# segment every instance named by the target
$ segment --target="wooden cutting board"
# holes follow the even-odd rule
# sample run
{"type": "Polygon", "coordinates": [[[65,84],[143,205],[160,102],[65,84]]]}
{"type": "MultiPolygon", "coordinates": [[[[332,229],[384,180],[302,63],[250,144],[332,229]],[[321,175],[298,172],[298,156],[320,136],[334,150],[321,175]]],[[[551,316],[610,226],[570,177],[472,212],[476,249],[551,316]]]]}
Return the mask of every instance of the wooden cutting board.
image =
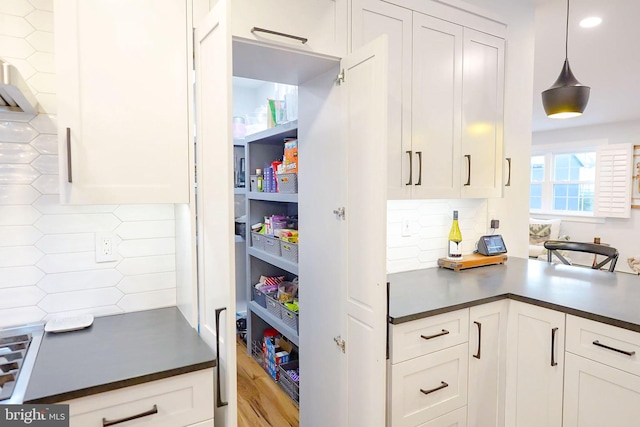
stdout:
{"type": "Polygon", "coordinates": [[[451,269],[455,271],[458,271],[470,268],[499,264],[504,264],[507,260],[507,254],[503,254],[490,256],[486,256],[479,254],[473,254],[469,255],[463,255],[462,259],[456,260],[445,258],[438,259],[438,266],[444,268],[451,269]]]}

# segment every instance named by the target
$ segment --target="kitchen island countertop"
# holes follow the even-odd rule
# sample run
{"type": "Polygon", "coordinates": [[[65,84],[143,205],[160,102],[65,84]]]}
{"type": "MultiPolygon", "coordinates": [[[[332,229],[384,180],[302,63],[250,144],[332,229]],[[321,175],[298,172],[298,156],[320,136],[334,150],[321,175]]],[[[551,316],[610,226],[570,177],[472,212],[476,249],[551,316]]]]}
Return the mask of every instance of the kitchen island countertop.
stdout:
{"type": "Polygon", "coordinates": [[[389,274],[389,323],[397,324],[507,298],[529,303],[635,331],[640,333],[640,277],[636,275],[594,270],[589,268],[549,263],[542,261],[510,257],[505,264],[474,268],[457,272],[439,267],[399,273],[389,274]]]}
{"type": "Polygon", "coordinates": [[[152,381],[199,370],[214,367],[216,362],[214,353],[187,322],[176,307],[164,308],[95,318],[93,325],[83,330],[58,333],[46,333],[40,346],[24,399],[24,403],[55,403],[152,381]]]}

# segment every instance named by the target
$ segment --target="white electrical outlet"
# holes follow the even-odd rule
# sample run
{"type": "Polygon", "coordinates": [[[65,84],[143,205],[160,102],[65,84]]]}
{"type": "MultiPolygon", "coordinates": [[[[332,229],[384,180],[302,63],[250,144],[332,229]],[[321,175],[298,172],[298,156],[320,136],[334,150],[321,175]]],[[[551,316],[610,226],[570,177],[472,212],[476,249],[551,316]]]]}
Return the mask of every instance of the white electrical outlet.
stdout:
{"type": "Polygon", "coordinates": [[[402,236],[405,237],[409,237],[411,236],[410,221],[407,219],[403,219],[402,222],[402,236]]]}
{"type": "Polygon", "coordinates": [[[112,235],[104,235],[96,234],[95,241],[95,257],[97,263],[103,262],[107,262],[116,261],[117,259],[114,248],[114,239],[112,235]]]}

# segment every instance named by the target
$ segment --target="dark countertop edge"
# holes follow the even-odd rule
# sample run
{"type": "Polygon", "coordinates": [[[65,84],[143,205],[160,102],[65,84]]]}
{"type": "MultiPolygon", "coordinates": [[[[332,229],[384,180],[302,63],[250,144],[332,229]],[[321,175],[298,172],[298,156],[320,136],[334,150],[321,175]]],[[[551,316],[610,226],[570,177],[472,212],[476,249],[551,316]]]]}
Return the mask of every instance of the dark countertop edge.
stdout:
{"type": "Polygon", "coordinates": [[[109,383],[68,392],[25,401],[24,404],[52,404],[93,395],[137,385],[197,371],[216,367],[216,359],[212,360],[159,372],[109,383]]]}
{"type": "Polygon", "coordinates": [[[510,299],[534,305],[602,323],[640,333],[640,325],[580,310],[544,301],[511,293],[503,294],[462,303],[400,317],[396,317],[388,316],[389,323],[395,325],[454,311],[488,303],[504,299],[510,299]]]}

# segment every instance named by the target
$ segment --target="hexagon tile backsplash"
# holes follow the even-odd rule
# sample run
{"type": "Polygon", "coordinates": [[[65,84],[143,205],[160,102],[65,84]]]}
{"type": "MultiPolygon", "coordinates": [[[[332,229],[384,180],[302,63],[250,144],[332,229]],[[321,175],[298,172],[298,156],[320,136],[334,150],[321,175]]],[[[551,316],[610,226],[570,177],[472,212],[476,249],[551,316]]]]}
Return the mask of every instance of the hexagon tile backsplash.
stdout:
{"type": "Polygon", "coordinates": [[[28,123],[0,121],[0,327],[45,320],[52,315],[90,312],[96,316],[176,305],[175,222],[173,205],[114,205],[68,206],[59,204],[57,143],[55,115],[39,115],[28,123]],[[113,235],[117,261],[95,263],[95,237],[96,233],[113,235]]]}
{"type": "Polygon", "coordinates": [[[54,38],[53,31],[53,0],[1,0],[0,5],[0,57],[17,68],[39,103],[37,107],[40,113],[56,114],[55,85],[54,38]]]}

